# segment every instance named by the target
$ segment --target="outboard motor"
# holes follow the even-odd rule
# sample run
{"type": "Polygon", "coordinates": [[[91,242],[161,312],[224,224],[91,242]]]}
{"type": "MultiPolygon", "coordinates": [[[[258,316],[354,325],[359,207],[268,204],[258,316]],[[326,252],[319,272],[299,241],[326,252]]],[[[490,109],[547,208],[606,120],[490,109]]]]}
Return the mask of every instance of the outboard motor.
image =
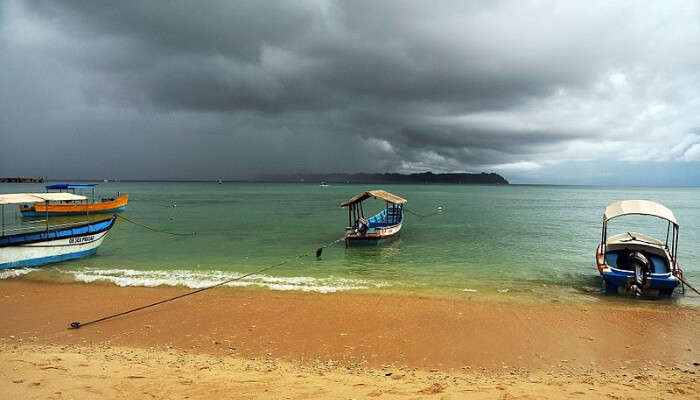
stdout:
{"type": "Polygon", "coordinates": [[[634,272],[634,281],[630,287],[637,296],[641,296],[647,280],[650,264],[647,258],[640,252],[634,251],[628,255],[628,261],[634,272]]]}
{"type": "Polygon", "coordinates": [[[357,221],[357,227],[356,229],[359,234],[364,236],[368,229],[369,228],[368,223],[366,219],[362,217],[360,217],[357,221]]]}

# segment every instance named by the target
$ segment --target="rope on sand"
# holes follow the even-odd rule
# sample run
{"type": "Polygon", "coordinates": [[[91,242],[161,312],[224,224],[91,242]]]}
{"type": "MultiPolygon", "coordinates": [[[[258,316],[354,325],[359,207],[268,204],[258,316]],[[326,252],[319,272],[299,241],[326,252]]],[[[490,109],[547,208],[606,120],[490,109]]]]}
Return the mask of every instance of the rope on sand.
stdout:
{"type": "Polygon", "coordinates": [[[121,316],[134,312],[192,295],[242,279],[252,275],[257,274],[282,266],[290,261],[310,256],[315,254],[317,258],[320,257],[324,248],[328,248],[344,240],[344,236],[314,250],[291,257],[288,258],[277,264],[272,265],[244,275],[215,284],[210,286],[172,297],[149,304],[121,312],[109,315],[83,323],[75,321],[70,323],[70,329],[77,329],[87,325],[93,324],[121,316]]]}

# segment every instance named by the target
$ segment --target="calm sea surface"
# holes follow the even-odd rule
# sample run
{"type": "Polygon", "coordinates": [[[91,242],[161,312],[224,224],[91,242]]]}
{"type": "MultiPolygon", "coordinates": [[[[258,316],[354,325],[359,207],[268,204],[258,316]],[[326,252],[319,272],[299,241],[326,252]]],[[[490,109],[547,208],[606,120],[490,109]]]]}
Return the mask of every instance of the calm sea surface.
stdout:
{"type": "MultiPolygon", "coordinates": [[[[600,238],[603,209],[609,202],[625,199],[647,199],[660,202],[672,209],[681,224],[679,260],[689,282],[700,288],[700,188],[652,188],[539,186],[380,185],[384,189],[408,199],[407,208],[419,214],[433,214],[441,205],[444,212],[422,219],[408,213],[399,239],[380,247],[346,248],[342,242],[324,251],[322,258],[303,258],[232,284],[272,289],[329,292],[348,290],[366,290],[510,301],[625,301],[600,294],[601,281],[594,263],[594,250],[600,238]]],[[[0,272],[0,278],[20,276],[25,279],[96,282],[106,281],[125,286],[184,285],[197,288],[248,273],[342,237],[348,214],[337,205],[359,192],[379,185],[345,185],[229,183],[117,183],[100,183],[98,192],[107,194],[118,191],[131,195],[126,217],[155,228],[177,232],[197,232],[196,236],[182,237],[158,234],[119,219],[95,257],[49,265],[40,269],[26,269],[0,272]]],[[[654,218],[630,217],[613,221],[610,233],[632,230],[665,238],[666,223],[654,218]]],[[[1,184],[0,193],[43,191],[43,185],[23,184],[1,184]]],[[[6,207],[5,218],[7,225],[28,224],[14,207],[6,207]]],[[[663,302],[700,306],[700,300],[690,294],[663,302]]],[[[365,213],[383,208],[382,202],[370,200],[365,203],[365,213]]],[[[63,216],[54,222],[70,220],[63,216]]]]}

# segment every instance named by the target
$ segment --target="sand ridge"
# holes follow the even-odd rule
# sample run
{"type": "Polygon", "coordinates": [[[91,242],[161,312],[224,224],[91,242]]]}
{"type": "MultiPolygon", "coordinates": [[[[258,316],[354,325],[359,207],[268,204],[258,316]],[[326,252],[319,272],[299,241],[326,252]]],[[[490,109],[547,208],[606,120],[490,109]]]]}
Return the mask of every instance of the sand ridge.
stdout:
{"type": "Polygon", "coordinates": [[[307,399],[312,398],[335,399],[411,399],[428,398],[451,399],[536,399],[540,398],[641,399],[673,398],[678,399],[697,399],[700,394],[698,379],[699,368],[692,369],[672,367],[623,368],[606,372],[591,369],[563,368],[555,372],[485,371],[467,369],[449,372],[383,365],[377,368],[350,368],[324,362],[301,365],[273,359],[222,357],[179,350],[140,349],[108,346],[64,346],[22,345],[3,343],[0,347],[0,377],[5,395],[10,399],[120,398],[187,399],[225,398],[230,399],[307,399]]]}

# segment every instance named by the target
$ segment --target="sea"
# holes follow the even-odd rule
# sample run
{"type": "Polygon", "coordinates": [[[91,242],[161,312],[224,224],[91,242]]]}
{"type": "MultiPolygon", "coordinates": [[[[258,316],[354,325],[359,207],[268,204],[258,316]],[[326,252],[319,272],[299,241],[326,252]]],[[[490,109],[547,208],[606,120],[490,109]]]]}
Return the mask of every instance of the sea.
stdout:
{"type": "MultiPolygon", "coordinates": [[[[556,303],[577,302],[624,302],[633,300],[602,294],[602,282],[595,265],[594,254],[601,237],[603,210],[608,203],[625,199],[646,199],[662,203],[674,212],[680,224],[679,261],[688,282],[700,290],[700,188],[503,185],[382,185],[295,183],[297,184],[212,182],[108,182],[97,185],[98,196],[109,197],[117,192],[130,194],[128,208],[118,220],[95,256],[38,267],[0,271],[0,279],[19,279],[128,286],[177,286],[198,288],[250,274],[227,285],[265,290],[328,293],[348,291],[457,298],[468,300],[556,303]],[[338,205],[361,191],[381,188],[408,200],[403,228],[398,239],[377,247],[346,247],[340,239],[348,222],[347,210],[338,205]],[[336,242],[316,258],[315,249],[336,242]]],[[[665,239],[667,222],[653,217],[628,216],[611,221],[609,235],[630,231],[650,234],[665,239]]],[[[15,206],[4,207],[6,229],[43,225],[41,220],[23,218],[15,206]]],[[[684,296],[677,292],[672,298],[653,301],[682,306],[700,307],[699,297],[687,290],[684,296]]],[[[0,184],[0,193],[44,191],[42,184],[0,184]]],[[[382,209],[384,203],[370,199],[363,204],[366,215],[382,209]]],[[[51,223],[65,223],[86,217],[51,217],[51,223]]]]}

